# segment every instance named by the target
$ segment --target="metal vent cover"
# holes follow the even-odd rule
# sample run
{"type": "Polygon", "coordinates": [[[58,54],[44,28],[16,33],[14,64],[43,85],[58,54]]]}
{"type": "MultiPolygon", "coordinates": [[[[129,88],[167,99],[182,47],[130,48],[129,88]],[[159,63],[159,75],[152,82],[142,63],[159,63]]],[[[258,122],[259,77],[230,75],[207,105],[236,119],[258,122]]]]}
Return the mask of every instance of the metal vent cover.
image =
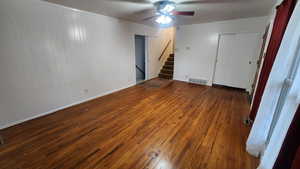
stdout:
{"type": "Polygon", "coordinates": [[[189,83],[198,84],[202,85],[206,85],[207,84],[207,80],[203,79],[189,78],[189,83]]]}

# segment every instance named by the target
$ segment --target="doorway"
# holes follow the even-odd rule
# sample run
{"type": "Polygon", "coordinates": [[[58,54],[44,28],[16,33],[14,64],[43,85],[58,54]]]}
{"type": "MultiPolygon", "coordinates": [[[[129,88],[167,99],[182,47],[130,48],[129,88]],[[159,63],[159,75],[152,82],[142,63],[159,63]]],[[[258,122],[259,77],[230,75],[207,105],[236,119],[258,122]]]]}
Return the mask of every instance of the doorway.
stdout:
{"type": "Polygon", "coordinates": [[[265,32],[262,38],[262,46],[260,52],[259,58],[258,58],[256,71],[253,82],[251,87],[252,89],[250,93],[250,95],[251,103],[252,103],[255,90],[259,75],[261,66],[262,66],[264,55],[265,57],[265,53],[264,51],[266,46],[267,38],[270,26],[270,24],[266,27],[265,32]]]}
{"type": "Polygon", "coordinates": [[[226,86],[231,87],[244,89],[250,92],[252,87],[251,86],[254,79],[255,74],[256,70],[256,65],[258,58],[259,54],[260,40],[260,33],[228,33],[226,34],[220,34],[219,39],[218,53],[217,56],[213,81],[214,84],[226,86]]]}
{"type": "Polygon", "coordinates": [[[146,37],[141,35],[135,35],[135,63],[136,79],[136,83],[139,83],[145,80],[146,78],[146,37]]]}

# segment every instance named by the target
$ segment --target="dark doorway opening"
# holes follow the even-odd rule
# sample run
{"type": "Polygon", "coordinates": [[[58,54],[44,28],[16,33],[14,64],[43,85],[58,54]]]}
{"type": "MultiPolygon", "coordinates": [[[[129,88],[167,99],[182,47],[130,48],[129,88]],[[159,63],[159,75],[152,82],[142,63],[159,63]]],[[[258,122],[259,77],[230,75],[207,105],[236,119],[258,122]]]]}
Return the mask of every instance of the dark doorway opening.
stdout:
{"type": "Polygon", "coordinates": [[[146,77],[146,65],[145,61],[146,55],[146,47],[145,36],[139,35],[135,35],[135,62],[136,78],[136,82],[138,83],[144,81],[146,77]]]}

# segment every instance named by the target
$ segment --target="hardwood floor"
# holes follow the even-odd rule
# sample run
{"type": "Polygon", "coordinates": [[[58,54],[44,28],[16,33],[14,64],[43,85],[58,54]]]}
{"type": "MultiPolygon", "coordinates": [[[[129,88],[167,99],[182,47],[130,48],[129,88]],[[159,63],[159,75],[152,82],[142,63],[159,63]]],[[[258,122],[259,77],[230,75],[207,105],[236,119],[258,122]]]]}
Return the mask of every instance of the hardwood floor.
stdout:
{"type": "Polygon", "coordinates": [[[247,154],[245,150],[245,144],[250,128],[242,125],[242,116],[250,111],[246,94],[240,91],[187,84],[183,82],[155,79],[127,89],[54,113],[50,115],[26,122],[16,126],[0,131],[6,142],[0,149],[0,169],[7,169],[118,169],[255,169],[259,161],[247,154]]]}

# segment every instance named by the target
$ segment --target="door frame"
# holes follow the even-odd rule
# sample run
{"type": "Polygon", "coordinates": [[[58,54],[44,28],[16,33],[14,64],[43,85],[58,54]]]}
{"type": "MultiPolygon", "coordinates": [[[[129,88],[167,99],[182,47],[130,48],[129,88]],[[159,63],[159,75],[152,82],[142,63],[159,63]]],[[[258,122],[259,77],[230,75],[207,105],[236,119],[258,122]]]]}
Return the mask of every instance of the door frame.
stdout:
{"type": "Polygon", "coordinates": [[[265,32],[262,37],[262,43],[259,57],[257,63],[256,62],[257,66],[255,76],[253,80],[253,82],[251,86],[250,99],[251,97],[251,106],[252,104],[256,88],[258,81],[259,76],[263,61],[264,61],[264,58],[266,53],[265,49],[267,45],[268,36],[270,27],[270,25],[269,23],[265,29],[265,32]]]}
{"type": "Polygon", "coordinates": [[[149,78],[149,37],[145,35],[144,34],[145,40],[145,80],[148,80],[149,78]]]}
{"type": "Polygon", "coordinates": [[[215,57],[213,70],[212,81],[212,85],[213,85],[215,80],[215,76],[217,64],[219,52],[220,45],[220,41],[221,35],[224,33],[220,33],[218,34],[217,47],[216,56],[215,57]]]}
{"type": "Polygon", "coordinates": [[[134,34],[133,37],[133,43],[134,59],[134,69],[135,81],[137,85],[138,83],[136,80],[136,67],[135,69],[136,63],[135,48],[135,37],[136,35],[141,36],[143,36],[145,39],[145,79],[143,81],[139,82],[140,83],[141,83],[149,79],[149,62],[148,64],[149,60],[149,36],[140,34],[134,34]]]}

